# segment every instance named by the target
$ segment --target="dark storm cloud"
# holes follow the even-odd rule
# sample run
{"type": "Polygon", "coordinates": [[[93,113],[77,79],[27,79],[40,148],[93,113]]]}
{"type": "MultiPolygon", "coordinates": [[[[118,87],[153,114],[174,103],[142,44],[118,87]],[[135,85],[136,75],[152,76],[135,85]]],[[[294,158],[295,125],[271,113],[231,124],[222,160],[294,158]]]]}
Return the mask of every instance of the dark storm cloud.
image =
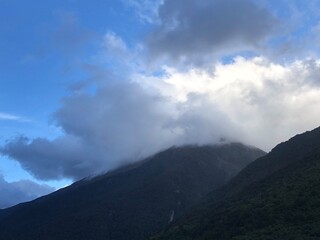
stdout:
{"type": "Polygon", "coordinates": [[[274,31],[277,21],[267,9],[260,8],[253,1],[247,0],[200,0],[196,1],[192,0],[166,0],[159,8],[160,25],[153,31],[148,40],[149,49],[152,55],[157,58],[168,58],[172,60],[194,63],[202,63],[207,60],[207,57],[217,54],[229,54],[233,51],[246,50],[254,49],[274,31]]]}
{"type": "Polygon", "coordinates": [[[56,189],[44,184],[38,184],[34,182],[27,180],[22,180],[15,182],[10,183],[6,181],[5,180],[1,174],[0,176],[0,192],[6,194],[1,194],[0,201],[0,209],[9,207],[19,203],[29,201],[33,199],[52,192],[56,189]]]}

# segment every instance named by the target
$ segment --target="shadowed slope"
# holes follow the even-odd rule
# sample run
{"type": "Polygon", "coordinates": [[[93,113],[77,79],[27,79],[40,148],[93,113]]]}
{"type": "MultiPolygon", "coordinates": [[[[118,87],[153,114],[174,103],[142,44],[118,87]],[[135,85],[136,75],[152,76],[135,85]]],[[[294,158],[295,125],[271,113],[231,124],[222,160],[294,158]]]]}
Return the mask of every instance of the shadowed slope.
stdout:
{"type": "Polygon", "coordinates": [[[22,204],[12,208],[4,210],[0,217],[0,232],[4,239],[26,240],[31,239],[98,239],[127,240],[142,239],[167,225],[171,221],[184,213],[194,205],[209,192],[225,183],[249,163],[265,154],[261,150],[235,143],[216,146],[193,146],[174,148],[169,149],[139,163],[92,179],[83,180],[52,194],[28,203],[22,204]]]}
{"type": "Polygon", "coordinates": [[[320,239],[320,233],[320,145],[320,127],[314,130],[297,136],[284,143],[280,144],[267,155],[250,164],[226,185],[212,192],[196,209],[180,220],[163,233],[152,239],[156,240],[164,239],[203,240],[211,239],[222,240],[235,239],[239,240],[296,239],[320,239]]]}

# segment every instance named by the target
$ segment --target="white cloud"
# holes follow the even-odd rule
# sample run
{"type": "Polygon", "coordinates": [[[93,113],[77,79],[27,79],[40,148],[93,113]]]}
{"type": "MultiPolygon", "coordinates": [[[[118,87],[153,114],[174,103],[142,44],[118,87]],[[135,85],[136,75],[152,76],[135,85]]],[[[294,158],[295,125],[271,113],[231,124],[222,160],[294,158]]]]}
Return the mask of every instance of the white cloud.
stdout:
{"type": "MultiPolygon", "coordinates": [[[[234,136],[238,140],[269,150],[277,144],[299,132],[317,127],[320,123],[318,117],[320,113],[320,87],[319,82],[320,61],[309,59],[294,62],[284,65],[274,63],[267,59],[260,57],[247,60],[238,56],[232,64],[217,64],[213,75],[201,69],[193,69],[186,72],[179,72],[172,68],[166,68],[167,74],[159,79],[155,78],[150,79],[136,78],[143,85],[153,85],[161,89],[163,95],[175,98],[177,102],[182,102],[185,106],[190,103],[188,96],[195,93],[199,99],[202,95],[206,100],[206,107],[209,112],[213,109],[218,109],[233,123],[235,128],[243,130],[240,136],[235,131],[234,136]]],[[[207,118],[208,113],[203,108],[203,114],[197,113],[198,118],[207,118]]],[[[208,129],[215,129],[216,123],[212,122],[208,129]]],[[[189,105],[191,110],[193,105],[189,105]]]]}
{"type": "Polygon", "coordinates": [[[29,120],[25,118],[20,116],[7,113],[1,112],[0,113],[0,120],[18,121],[27,121],[29,120]]]}
{"type": "Polygon", "coordinates": [[[163,1],[164,0],[122,0],[124,3],[131,7],[135,10],[136,14],[141,22],[146,23],[153,23],[157,21],[157,10],[159,6],[163,1]]]}
{"type": "Polygon", "coordinates": [[[54,115],[56,123],[63,131],[65,135],[52,141],[41,138],[32,140],[22,137],[10,142],[2,149],[2,153],[20,162],[21,166],[31,172],[39,179],[57,179],[65,177],[75,180],[88,175],[112,169],[128,162],[140,159],[172,145],[217,143],[221,137],[257,146],[265,150],[269,150],[280,142],[286,140],[296,134],[319,126],[320,107],[320,90],[318,78],[320,67],[319,60],[308,59],[284,65],[274,63],[263,57],[248,59],[237,57],[233,63],[212,65],[213,75],[202,69],[192,69],[186,72],[181,72],[173,68],[164,68],[165,74],[157,76],[149,76],[142,74],[133,75],[131,81],[106,81],[97,87],[96,93],[77,92],[63,100],[62,106],[54,115]]]}
{"type": "MultiPolygon", "coordinates": [[[[62,130],[61,136],[54,139],[18,137],[0,148],[0,152],[19,162],[23,168],[33,174],[36,178],[45,180],[67,178],[74,180],[94,174],[112,169],[129,162],[136,161],[172,145],[217,143],[221,138],[247,143],[268,150],[297,133],[317,127],[320,114],[320,82],[318,78],[320,71],[320,62],[316,57],[283,64],[266,57],[245,58],[239,56],[229,63],[219,63],[213,55],[226,56],[234,55],[237,51],[257,49],[257,45],[272,37],[278,21],[266,5],[258,5],[251,0],[209,1],[173,1],[165,0],[159,8],[160,1],[154,4],[150,1],[139,1],[133,0],[129,3],[143,13],[144,9],[141,3],[148,3],[159,15],[160,20],[149,36],[148,41],[143,44],[129,45],[117,34],[109,31],[104,36],[101,51],[85,66],[89,76],[85,81],[75,84],[70,95],[62,100],[61,106],[52,116],[58,128],[62,130]],[[156,59],[164,54],[170,61],[156,74],[149,74],[153,69],[145,60],[147,48],[156,59]],[[179,64],[181,59],[187,66],[182,72],[179,64]]],[[[18,120],[17,116],[0,114],[0,119],[18,120]]],[[[66,26],[73,26],[74,22],[72,17],[66,26]]]]}
{"type": "Polygon", "coordinates": [[[113,32],[110,31],[106,33],[104,37],[104,45],[109,51],[114,52],[120,53],[124,53],[127,51],[127,47],[125,42],[117,35],[113,32]]]}

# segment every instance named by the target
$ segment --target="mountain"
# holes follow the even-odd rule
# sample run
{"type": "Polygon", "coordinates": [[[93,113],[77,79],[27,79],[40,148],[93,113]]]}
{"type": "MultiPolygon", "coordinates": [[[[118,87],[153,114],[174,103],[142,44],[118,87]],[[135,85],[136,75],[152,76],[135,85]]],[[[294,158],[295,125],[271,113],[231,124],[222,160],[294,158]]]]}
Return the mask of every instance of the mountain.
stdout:
{"type": "Polygon", "coordinates": [[[159,153],[141,162],[98,177],[85,179],[47,196],[3,210],[0,214],[0,227],[1,239],[12,240],[62,239],[125,240],[139,240],[143,239],[159,230],[194,206],[207,194],[212,190],[223,185],[248,164],[259,157],[265,155],[263,151],[237,143],[231,143],[217,146],[197,146],[175,147],[159,153]]]}
{"type": "Polygon", "coordinates": [[[288,141],[277,146],[270,153],[250,164],[226,185],[212,192],[192,211],[178,220],[162,233],[152,238],[154,240],[205,240],[209,239],[222,240],[265,240],[269,239],[284,240],[290,239],[305,240],[320,239],[320,127],[314,130],[294,137],[288,141]]]}

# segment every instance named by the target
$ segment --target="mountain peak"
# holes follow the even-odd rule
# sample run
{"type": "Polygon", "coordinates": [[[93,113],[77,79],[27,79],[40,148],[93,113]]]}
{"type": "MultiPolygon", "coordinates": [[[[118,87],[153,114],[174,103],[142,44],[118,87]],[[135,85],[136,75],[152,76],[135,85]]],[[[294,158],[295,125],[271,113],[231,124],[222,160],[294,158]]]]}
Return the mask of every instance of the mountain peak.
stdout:
{"type": "Polygon", "coordinates": [[[210,191],[224,184],[244,167],[257,158],[265,154],[263,151],[237,143],[212,146],[194,146],[174,147],[161,152],[143,161],[91,179],[83,180],[59,191],[31,202],[7,209],[0,216],[0,233],[7,239],[21,239],[25,240],[48,237],[55,239],[85,239],[140,240],[159,230],[183,214],[198,203],[210,191]]]}
{"type": "Polygon", "coordinates": [[[154,238],[155,240],[188,239],[198,240],[213,239],[221,240],[282,239],[320,239],[320,221],[318,221],[320,194],[320,127],[315,130],[300,134],[277,146],[268,154],[251,163],[226,185],[210,193],[197,208],[175,223],[166,231],[154,238]]]}

